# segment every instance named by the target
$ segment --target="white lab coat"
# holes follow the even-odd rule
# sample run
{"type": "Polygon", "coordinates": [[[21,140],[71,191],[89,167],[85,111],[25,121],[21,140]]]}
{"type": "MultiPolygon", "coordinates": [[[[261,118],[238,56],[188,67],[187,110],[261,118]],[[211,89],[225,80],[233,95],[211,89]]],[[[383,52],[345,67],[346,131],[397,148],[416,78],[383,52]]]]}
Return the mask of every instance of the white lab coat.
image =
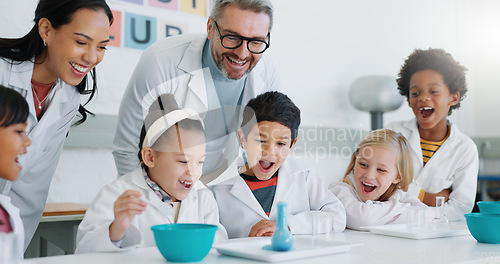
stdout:
{"type": "Polygon", "coordinates": [[[219,207],[221,224],[225,226],[229,238],[247,237],[252,227],[262,219],[271,220],[277,220],[277,203],[285,200],[288,204],[288,226],[293,234],[312,234],[312,215],[319,213],[332,215],[334,219],[333,228],[334,232],[341,232],[345,229],[346,215],[343,205],[312,170],[298,161],[287,158],[279,170],[277,186],[269,217],[264,211],[246,183],[239,175],[237,170],[225,171],[235,176],[226,181],[208,186],[213,192],[219,207]]]}
{"type": "MultiPolygon", "coordinates": [[[[79,226],[77,236],[77,253],[116,251],[128,250],[139,247],[151,247],[156,246],[151,226],[161,224],[175,223],[173,216],[173,210],[169,203],[164,203],[147,184],[144,178],[141,166],[138,166],[135,170],[119,178],[102,189],[92,203],[79,226]],[[143,194],[143,198],[148,204],[145,210],[141,214],[134,217],[128,230],[123,237],[120,248],[112,243],[109,236],[109,227],[114,219],[114,203],[121,194],[129,189],[138,190],[143,194]]],[[[198,181],[188,195],[181,203],[177,223],[203,223],[217,225],[216,241],[227,239],[226,231],[219,221],[217,205],[212,193],[202,183],[198,181]]]]}
{"type": "Polygon", "coordinates": [[[11,197],[14,205],[20,209],[20,214],[24,224],[25,236],[24,249],[28,245],[40,221],[45,205],[51,181],[56,169],[65,139],[80,104],[80,95],[75,87],[67,84],[60,80],[56,80],[55,85],[48,95],[47,100],[50,104],[40,121],[37,120],[31,85],[34,63],[27,61],[17,65],[0,58],[0,84],[17,91],[27,100],[29,107],[28,125],[26,131],[32,143],[27,149],[27,154],[20,156],[20,162],[23,167],[19,174],[18,178],[14,183],[0,178],[0,193],[11,197]]]}
{"type": "Polygon", "coordinates": [[[408,191],[417,196],[422,188],[428,193],[437,193],[444,189],[452,188],[448,201],[445,205],[445,216],[450,220],[464,220],[464,213],[470,213],[474,205],[476,190],[478,170],[478,154],[476,145],[469,137],[459,131],[455,125],[448,121],[450,127],[450,135],[424,167],[419,133],[416,118],[411,120],[395,122],[388,124],[387,128],[403,134],[408,140],[413,152],[414,179],[408,191]]]}
{"type": "MultiPolygon", "coordinates": [[[[117,128],[114,140],[113,153],[119,176],[134,169],[140,163],[137,157],[140,132],[143,124],[143,120],[147,113],[151,104],[160,95],[166,93],[173,93],[180,108],[190,107],[203,115],[208,109],[207,93],[205,80],[212,80],[209,68],[202,69],[202,52],[207,38],[206,34],[184,34],[163,39],[150,46],[142,55],[129,82],[128,86],[123,96],[119,111],[117,128]]],[[[258,63],[247,76],[241,102],[243,106],[251,99],[264,92],[279,89],[279,82],[274,62],[267,55],[263,55],[258,63]]],[[[237,157],[227,157],[228,165],[237,157]]],[[[236,135],[233,140],[238,140],[236,135]]],[[[214,105],[220,105],[217,101],[214,105]]]]}
{"type": "Polygon", "coordinates": [[[362,229],[359,227],[367,226],[406,223],[407,219],[407,207],[412,206],[416,206],[426,208],[426,220],[431,221],[435,216],[435,212],[420,201],[417,196],[403,191],[399,189],[386,201],[381,202],[368,200],[364,202],[360,198],[355,189],[348,184],[343,182],[336,182],[329,185],[329,188],[338,198],[341,201],[345,208],[347,216],[347,227],[351,229],[360,230],[362,229]]]}
{"type": "MultiPolygon", "coordinates": [[[[12,205],[10,196],[0,195],[0,204],[9,215],[10,219],[10,223],[12,227],[12,231],[17,240],[18,258],[23,260],[24,246],[24,229],[22,221],[19,214],[19,209],[13,205],[12,205]]],[[[0,244],[0,251],[2,251],[2,247],[0,244]]]]}

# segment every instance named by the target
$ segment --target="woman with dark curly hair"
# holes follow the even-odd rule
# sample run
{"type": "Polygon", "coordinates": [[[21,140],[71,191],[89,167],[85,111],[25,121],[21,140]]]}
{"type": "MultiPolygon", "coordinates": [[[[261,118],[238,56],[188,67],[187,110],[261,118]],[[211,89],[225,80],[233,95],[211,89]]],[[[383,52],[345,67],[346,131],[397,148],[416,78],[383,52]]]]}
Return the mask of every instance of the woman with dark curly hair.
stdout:
{"type": "Polygon", "coordinates": [[[459,108],[467,90],[465,75],[466,68],[458,63],[450,54],[441,49],[430,49],[424,50],[416,49],[407,59],[401,69],[397,80],[399,93],[406,97],[409,105],[416,117],[408,121],[400,121],[389,124],[387,128],[402,133],[409,141],[414,154],[414,180],[411,185],[409,191],[415,193],[426,205],[435,206],[436,196],[444,196],[446,201],[444,206],[445,214],[450,220],[462,220],[464,214],[471,212],[474,205],[477,181],[478,161],[477,147],[469,137],[460,132],[458,128],[447,119],[453,110],[459,108]]]}
{"type": "Polygon", "coordinates": [[[88,112],[80,103],[82,94],[90,94],[89,101],[95,95],[97,87],[94,67],[102,61],[109,39],[110,26],[113,20],[112,12],[104,0],[40,0],[34,13],[34,24],[30,32],[20,38],[10,39],[0,37],[0,84],[21,94],[28,101],[29,111],[26,133],[33,143],[28,149],[27,154],[20,157],[19,161],[23,168],[17,181],[13,182],[0,179],[0,193],[7,195],[12,199],[12,204],[19,208],[25,231],[25,247],[28,245],[40,221],[45,205],[51,181],[57,166],[64,142],[73,120],[79,111],[81,118],[77,123],[85,121],[88,112]]]}

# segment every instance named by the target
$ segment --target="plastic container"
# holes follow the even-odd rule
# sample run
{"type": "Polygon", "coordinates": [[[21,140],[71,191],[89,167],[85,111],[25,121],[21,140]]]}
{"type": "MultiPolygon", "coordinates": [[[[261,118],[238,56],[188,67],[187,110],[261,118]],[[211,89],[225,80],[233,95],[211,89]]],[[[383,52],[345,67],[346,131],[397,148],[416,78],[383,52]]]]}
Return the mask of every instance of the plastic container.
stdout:
{"type": "Polygon", "coordinates": [[[156,225],[151,227],[154,234],[155,240],[157,247],[166,260],[170,262],[192,262],[201,261],[209,252],[213,243],[216,231],[218,227],[214,225],[202,224],[192,224],[183,223],[179,224],[172,224],[156,225]]]}
{"type": "Polygon", "coordinates": [[[500,201],[478,201],[477,204],[481,213],[498,214],[500,214],[500,201]]]}
{"type": "Polygon", "coordinates": [[[474,213],[470,213],[464,215],[466,219],[468,228],[473,237],[479,242],[486,243],[496,244],[500,244],[500,214],[474,213]]]}

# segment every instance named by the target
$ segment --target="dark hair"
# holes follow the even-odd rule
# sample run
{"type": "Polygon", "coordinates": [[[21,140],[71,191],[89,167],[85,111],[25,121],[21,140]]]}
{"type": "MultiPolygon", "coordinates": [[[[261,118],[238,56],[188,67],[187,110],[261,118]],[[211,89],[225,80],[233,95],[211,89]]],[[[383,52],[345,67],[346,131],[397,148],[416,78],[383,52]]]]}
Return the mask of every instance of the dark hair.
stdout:
{"type": "MultiPolygon", "coordinates": [[[[43,41],[38,32],[38,23],[41,18],[45,18],[49,20],[53,28],[57,29],[64,25],[71,23],[72,18],[74,13],[81,9],[103,10],[108,17],[111,25],[113,21],[113,16],[111,10],[104,0],[40,0],[35,11],[34,25],[30,32],[21,38],[13,39],[0,38],[0,57],[11,59],[13,62],[21,62],[31,60],[38,56],[46,56],[43,41]]],[[[92,80],[92,89],[87,89],[88,80],[86,75],[83,79],[76,87],[80,94],[91,94],[85,105],[92,100],[97,91],[96,71],[94,67],[90,73],[92,80]]],[[[87,119],[87,114],[94,115],[80,104],[78,111],[82,117],[74,125],[79,125],[87,119]]]]}
{"type": "MultiPolygon", "coordinates": [[[[173,94],[167,93],[161,95],[153,102],[145,119],[141,131],[139,145],[139,150],[138,157],[141,163],[143,161],[141,153],[142,147],[143,149],[143,144],[147,131],[155,121],[167,114],[175,110],[178,110],[179,108],[173,94]]],[[[164,144],[166,139],[168,141],[168,135],[175,131],[180,129],[193,131],[198,131],[204,134],[204,130],[203,125],[200,121],[196,120],[188,119],[183,119],[172,126],[165,131],[152,146],[153,150],[157,146],[164,144]],[[173,128],[177,128],[174,130],[173,128]]]]}
{"type": "Polygon", "coordinates": [[[298,135],[298,129],[301,121],[300,114],[300,110],[291,100],[287,95],[276,91],[271,91],[259,95],[248,102],[243,113],[242,130],[246,138],[254,126],[251,123],[255,117],[257,123],[265,121],[277,122],[287,127],[291,130],[292,144],[298,135]]]}
{"type": "Polygon", "coordinates": [[[467,86],[465,78],[465,72],[468,70],[458,62],[454,60],[452,56],[443,49],[434,49],[430,48],[426,50],[417,49],[411,54],[407,58],[399,73],[397,81],[399,93],[409,99],[409,84],[411,78],[415,72],[426,70],[432,70],[441,74],[450,91],[450,94],[455,94],[458,92],[460,96],[459,102],[455,105],[451,106],[448,115],[450,115],[453,109],[457,109],[460,107],[460,103],[465,97],[467,90],[467,86]]]}
{"type": "Polygon", "coordinates": [[[24,97],[14,90],[0,85],[0,127],[7,127],[14,124],[25,123],[27,120],[29,112],[29,108],[27,103],[24,97]]]}

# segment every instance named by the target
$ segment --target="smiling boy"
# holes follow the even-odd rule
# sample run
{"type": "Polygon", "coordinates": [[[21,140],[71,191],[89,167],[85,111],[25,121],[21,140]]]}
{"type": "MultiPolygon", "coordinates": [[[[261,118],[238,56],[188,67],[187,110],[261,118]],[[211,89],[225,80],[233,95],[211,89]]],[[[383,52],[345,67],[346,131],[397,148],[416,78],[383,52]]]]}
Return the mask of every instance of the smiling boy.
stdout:
{"type": "Polygon", "coordinates": [[[475,202],[478,165],[478,158],[477,147],[469,137],[460,132],[458,128],[447,119],[454,109],[458,109],[467,91],[465,76],[466,68],[453,59],[450,54],[441,49],[418,50],[417,48],[406,60],[399,73],[398,88],[401,94],[405,96],[415,116],[413,120],[390,123],[387,128],[400,132],[409,140],[414,156],[414,180],[411,186],[410,191],[415,193],[425,203],[430,206],[435,206],[435,196],[446,196],[445,213],[450,220],[462,220],[464,214],[471,211],[475,202]]]}
{"type": "Polygon", "coordinates": [[[282,200],[288,202],[288,226],[292,234],[312,234],[311,221],[313,214],[327,214],[333,217],[332,229],[337,232],[345,230],[346,216],[345,209],[341,203],[314,172],[302,164],[287,158],[297,140],[298,128],[300,124],[300,111],[286,95],[278,92],[266,92],[249,101],[245,110],[241,129],[238,131],[241,146],[245,151],[245,165],[236,171],[226,172],[235,176],[223,182],[211,186],[219,208],[221,222],[228,232],[229,238],[234,238],[250,236],[271,236],[276,229],[277,203],[282,200]]]}

